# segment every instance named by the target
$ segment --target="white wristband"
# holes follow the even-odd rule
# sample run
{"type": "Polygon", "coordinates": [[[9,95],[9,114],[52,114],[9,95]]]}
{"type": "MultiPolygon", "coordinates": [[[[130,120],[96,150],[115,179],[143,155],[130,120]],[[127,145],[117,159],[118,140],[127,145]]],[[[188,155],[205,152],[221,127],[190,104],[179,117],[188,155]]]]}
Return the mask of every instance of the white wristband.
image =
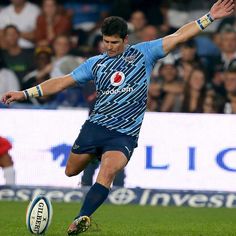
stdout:
{"type": "Polygon", "coordinates": [[[196,23],[200,29],[201,30],[203,30],[213,22],[214,20],[212,17],[210,13],[207,14],[203,16],[194,22],[196,22],[196,23]]]}
{"type": "Polygon", "coordinates": [[[42,86],[38,85],[37,86],[27,89],[23,91],[24,94],[26,99],[29,99],[31,97],[39,97],[43,96],[43,92],[41,87],[42,86]]]}

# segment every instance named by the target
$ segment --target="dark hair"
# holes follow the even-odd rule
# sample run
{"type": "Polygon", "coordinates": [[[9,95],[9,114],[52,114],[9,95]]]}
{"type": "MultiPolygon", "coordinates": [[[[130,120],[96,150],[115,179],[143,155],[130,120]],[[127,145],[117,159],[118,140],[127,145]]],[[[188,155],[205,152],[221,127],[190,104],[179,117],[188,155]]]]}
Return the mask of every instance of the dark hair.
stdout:
{"type": "Polygon", "coordinates": [[[112,16],[105,18],[101,27],[101,31],[103,35],[111,36],[116,34],[120,36],[120,38],[124,39],[127,36],[128,32],[128,27],[126,22],[123,18],[115,16],[112,16]]]}
{"type": "Polygon", "coordinates": [[[19,35],[20,33],[20,32],[16,25],[11,24],[7,24],[9,25],[6,25],[4,29],[3,28],[4,35],[8,29],[14,29],[19,35]]]}
{"type": "Polygon", "coordinates": [[[204,70],[199,67],[194,67],[192,71],[186,84],[185,83],[184,94],[184,98],[183,100],[181,112],[201,113],[203,112],[203,108],[204,98],[205,100],[207,90],[206,89],[206,75],[204,70]],[[200,95],[198,98],[196,107],[194,111],[191,111],[190,108],[190,100],[191,96],[190,81],[192,76],[195,71],[200,71],[204,74],[205,80],[205,82],[203,86],[200,91],[200,95]]]}

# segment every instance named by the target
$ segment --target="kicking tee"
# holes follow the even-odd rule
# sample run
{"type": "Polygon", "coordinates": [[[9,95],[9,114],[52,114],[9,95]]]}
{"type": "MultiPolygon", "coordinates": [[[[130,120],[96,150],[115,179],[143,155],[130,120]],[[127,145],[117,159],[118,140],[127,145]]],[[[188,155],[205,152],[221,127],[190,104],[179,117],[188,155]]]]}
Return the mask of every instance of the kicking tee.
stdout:
{"type": "Polygon", "coordinates": [[[92,57],[83,63],[70,74],[75,81],[81,84],[93,79],[97,92],[97,99],[93,110],[89,118],[89,121],[99,125],[101,125],[111,130],[115,130],[122,133],[133,136],[138,137],[141,126],[146,108],[148,87],[152,70],[158,59],[159,59],[165,56],[162,44],[162,39],[158,39],[152,41],[140,43],[132,46],[128,45],[122,54],[114,57],[109,57],[106,53],[92,57]]]}

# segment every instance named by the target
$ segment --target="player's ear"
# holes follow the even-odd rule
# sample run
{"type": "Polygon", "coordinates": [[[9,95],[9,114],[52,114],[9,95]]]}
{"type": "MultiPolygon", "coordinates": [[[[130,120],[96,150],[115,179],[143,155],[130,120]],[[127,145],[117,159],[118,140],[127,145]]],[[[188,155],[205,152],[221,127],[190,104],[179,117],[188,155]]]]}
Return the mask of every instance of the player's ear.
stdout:
{"type": "Polygon", "coordinates": [[[127,45],[128,41],[128,35],[126,35],[126,37],[124,39],[124,43],[126,43],[127,45]]]}

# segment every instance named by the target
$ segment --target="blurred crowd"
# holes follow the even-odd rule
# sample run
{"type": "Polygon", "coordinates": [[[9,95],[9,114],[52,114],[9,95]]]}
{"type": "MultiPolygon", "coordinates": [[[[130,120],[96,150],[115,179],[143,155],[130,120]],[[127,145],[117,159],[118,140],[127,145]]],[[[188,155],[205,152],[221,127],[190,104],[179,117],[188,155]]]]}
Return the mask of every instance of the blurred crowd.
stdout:
{"type": "MultiPolygon", "coordinates": [[[[100,29],[101,23],[105,17],[112,15],[120,16],[127,20],[129,28],[129,44],[134,44],[159,38],[174,32],[183,25],[207,13],[215,0],[161,0],[157,1],[145,0],[82,0],[78,1],[74,0],[63,1],[51,0],[32,1],[22,0],[2,0],[0,4],[0,97],[5,91],[24,89],[34,86],[50,78],[67,74],[91,56],[103,53],[103,44],[100,29]]],[[[161,60],[157,61],[150,79],[150,88],[148,94],[147,111],[170,112],[205,113],[236,113],[236,8],[234,15],[220,21],[216,21],[199,36],[181,45],[174,51],[161,60]]],[[[92,82],[85,85],[69,89],[56,95],[44,98],[34,98],[22,103],[13,105],[13,107],[53,108],[70,107],[92,107],[96,98],[96,92],[92,82]]]]}

